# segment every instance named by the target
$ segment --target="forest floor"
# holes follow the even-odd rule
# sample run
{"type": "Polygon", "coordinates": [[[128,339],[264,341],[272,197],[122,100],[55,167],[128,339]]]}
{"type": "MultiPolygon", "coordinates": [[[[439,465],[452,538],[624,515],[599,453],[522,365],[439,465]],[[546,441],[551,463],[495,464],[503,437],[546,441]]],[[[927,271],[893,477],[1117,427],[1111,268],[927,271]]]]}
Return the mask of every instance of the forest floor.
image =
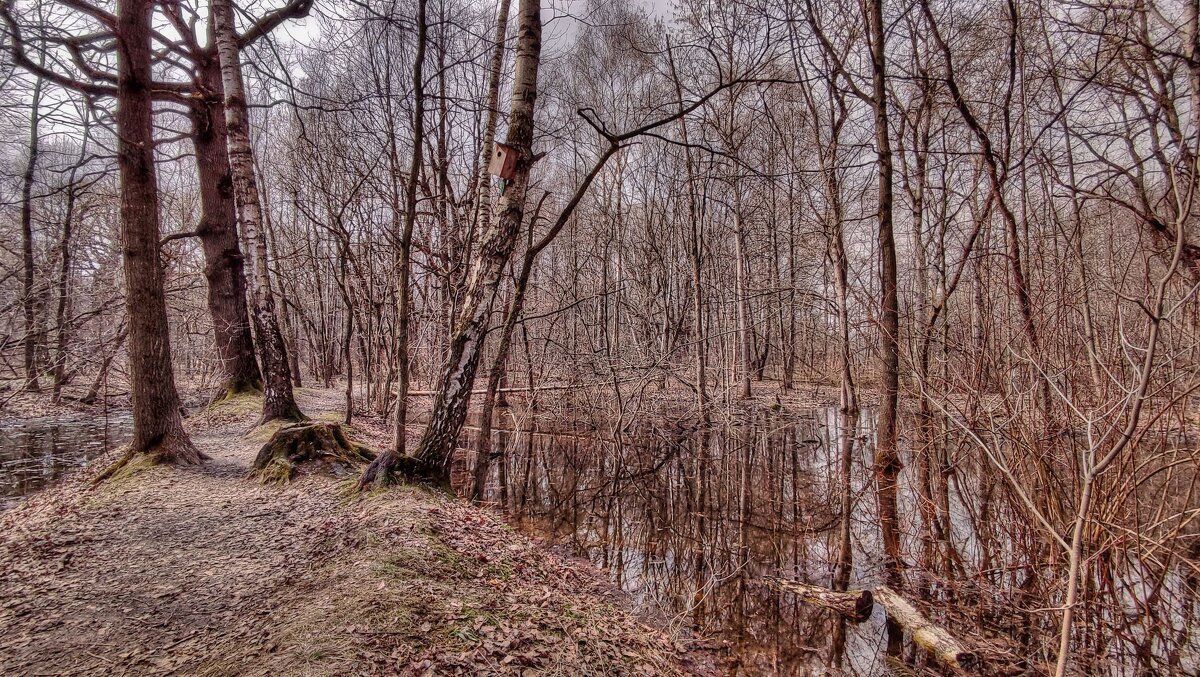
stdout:
{"type": "MultiPolygon", "coordinates": [[[[354,477],[302,476],[284,488],[265,486],[247,478],[247,470],[267,433],[251,429],[258,410],[254,400],[234,400],[187,419],[194,441],[212,459],[198,467],[154,467],[127,478],[90,486],[107,459],[99,459],[64,482],[33,496],[0,517],[0,674],[50,675],[104,674],[273,675],[391,674],[516,674],[520,675],[693,674],[712,672],[705,662],[692,662],[682,641],[654,628],[590,565],[558,554],[510,527],[497,515],[413,486],[359,496],[352,491],[354,477]]],[[[333,391],[305,391],[300,403],[311,416],[336,418],[341,403],[333,391]]],[[[352,434],[368,443],[378,443],[382,433],[358,426],[352,434]]]]}

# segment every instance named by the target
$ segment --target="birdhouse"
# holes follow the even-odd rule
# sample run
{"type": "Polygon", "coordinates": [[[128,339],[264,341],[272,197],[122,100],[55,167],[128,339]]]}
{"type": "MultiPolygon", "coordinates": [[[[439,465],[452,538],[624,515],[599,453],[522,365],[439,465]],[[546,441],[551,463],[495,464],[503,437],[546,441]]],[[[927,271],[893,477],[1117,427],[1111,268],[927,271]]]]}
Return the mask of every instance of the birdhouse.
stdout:
{"type": "Polygon", "coordinates": [[[513,178],[518,152],[516,148],[500,143],[495,143],[493,151],[488,168],[490,174],[497,176],[505,180],[509,180],[513,178]]]}

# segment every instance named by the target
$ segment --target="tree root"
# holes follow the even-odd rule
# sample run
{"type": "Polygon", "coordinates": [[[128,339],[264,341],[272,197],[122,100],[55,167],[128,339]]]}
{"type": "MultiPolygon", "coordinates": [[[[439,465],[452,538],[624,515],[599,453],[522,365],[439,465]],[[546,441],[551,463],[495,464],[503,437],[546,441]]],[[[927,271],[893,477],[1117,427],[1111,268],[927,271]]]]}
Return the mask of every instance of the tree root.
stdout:
{"type": "Polygon", "coordinates": [[[372,450],[349,439],[340,424],[331,422],[301,422],[282,426],[261,449],[254,462],[250,476],[264,483],[284,484],[292,479],[301,465],[310,465],[321,468],[336,475],[344,475],[355,471],[361,464],[370,462],[377,457],[372,450]]]}
{"type": "Polygon", "coordinates": [[[197,465],[211,458],[202,452],[185,436],[181,438],[172,435],[145,449],[140,450],[132,446],[128,447],[122,455],[92,481],[93,486],[108,480],[129,477],[156,465],[197,465]]]}
{"type": "Polygon", "coordinates": [[[263,387],[261,381],[247,381],[230,379],[221,384],[215,391],[208,403],[209,406],[228,400],[243,397],[261,397],[263,394],[263,387]]]}
{"type": "Polygon", "coordinates": [[[271,422],[280,420],[292,423],[304,423],[312,420],[300,410],[297,404],[293,402],[289,405],[281,406],[276,403],[267,401],[264,397],[262,417],[259,422],[260,426],[271,422]]]}
{"type": "Polygon", "coordinates": [[[394,450],[387,450],[382,453],[367,466],[359,480],[357,487],[360,491],[385,488],[404,483],[420,484],[448,491],[451,489],[440,467],[434,465],[417,456],[397,456],[394,450]]]}

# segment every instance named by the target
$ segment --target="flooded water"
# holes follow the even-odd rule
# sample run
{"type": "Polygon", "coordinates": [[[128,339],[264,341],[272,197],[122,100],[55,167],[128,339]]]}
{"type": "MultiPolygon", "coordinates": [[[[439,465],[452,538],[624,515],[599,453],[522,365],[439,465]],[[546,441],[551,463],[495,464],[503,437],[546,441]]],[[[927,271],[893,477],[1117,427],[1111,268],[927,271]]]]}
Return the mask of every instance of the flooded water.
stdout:
{"type": "MultiPolygon", "coordinates": [[[[528,432],[534,426],[517,411],[503,414],[505,429],[494,433],[493,448],[504,451],[504,466],[493,473],[487,493],[530,529],[549,534],[607,571],[615,582],[673,626],[701,640],[726,670],[735,674],[896,674],[897,659],[916,669],[938,671],[926,655],[909,644],[897,658],[888,658],[887,619],[878,603],[868,621],[855,624],[763,584],[764,577],[779,576],[823,586],[834,585],[843,535],[848,533],[852,560],[847,572],[849,588],[873,588],[885,579],[874,489],[872,412],[848,422],[833,408],[798,413],[734,416],[708,429],[685,423],[626,424],[616,433],[592,422],[572,430],[528,432]]],[[[908,441],[900,481],[900,508],[907,596],[928,602],[934,618],[987,657],[990,674],[1041,674],[1056,654],[1060,562],[1047,557],[1046,539],[1026,520],[994,474],[980,467],[976,450],[943,433],[918,453],[908,441]],[[915,487],[913,477],[932,478],[915,487]]],[[[1198,614],[1195,579],[1168,564],[1153,591],[1146,587],[1148,564],[1129,551],[1117,551],[1089,567],[1083,584],[1093,590],[1086,616],[1076,625],[1082,665],[1087,674],[1193,674],[1200,651],[1192,621],[1198,614]]]]}
{"type": "Polygon", "coordinates": [[[84,416],[65,418],[38,418],[0,423],[0,511],[24,497],[44,487],[69,470],[84,465],[88,461],[127,441],[132,423],[127,413],[108,417],[84,416]]]}
{"type": "MultiPolygon", "coordinates": [[[[832,588],[841,577],[850,589],[873,589],[885,579],[874,477],[873,412],[849,419],[832,408],[795,412],[725,414],[706,426],[684,420],[625,421],[618,427],[603,421],[533,418],[516,407],[503,410],[492,443],[504,460],[494,468],[486,496],[505,506],[526,528],[549,536],[606,570],[615,582],[664,623],[691,636],[729,674],[834,675],[939,674],[927,655],[910,644],[889,656],[887,622],[879,604],[865,622],[853,623],[764,583],[773,575],[832,588]]],[[[906,595],[930,611],[931,617],[985,657],[986,674],[1042,674],[1055,656],[1065,560],[975,448],[943,425],[922,425],[904,420],[899,506],[906,595]]],[[[1075,663],[1081,675],[1200,674],[1200,568],[1200,485],[1195,464],[1177,460],[1145,475],[1138,489],[1119,491],[1117,502],[1098,506],[1081,581],[1080,617],[1075,624],[1075,663]],[[1134,535],[1129,516],[1144,523],[1134,535]]],[[[130,418],[118,416],[0,422],[0,510],[129,438],[130,418]]],[[[1034,499],[1061,522],[1073,501],[1067,467],[1048,466],[1045,488],[1034,499]]],[[[1143,440],[1139,457],[1189,458],[1195,439],[1143,440]]]]}

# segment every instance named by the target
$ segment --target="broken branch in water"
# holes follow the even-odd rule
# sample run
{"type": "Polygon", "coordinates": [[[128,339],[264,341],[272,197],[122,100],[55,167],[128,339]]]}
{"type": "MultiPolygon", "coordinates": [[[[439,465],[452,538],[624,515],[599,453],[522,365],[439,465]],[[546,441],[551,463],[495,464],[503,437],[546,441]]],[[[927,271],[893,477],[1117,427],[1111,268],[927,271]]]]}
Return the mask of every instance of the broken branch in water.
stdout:
{"type": "Polygon", "coordinates": [[[874,597],[884,608],[889,618],[902,627],[915,643],[930,653],[938,662],[947,667],[958,670],[967,670],[977,665],[978,659],[975,653],[967,649],[945,629],[935,624],[895,591],[885,585],[874,588],[874,597]]]}
{"type": "Polygon", "coordinates": [[[834,611],[856,622],[863,621],[870,617],[874,604],[874,600],[871,590],[856,590],[841,592],[835,591],[822,587],[776,577],[769,577],[763,580],[769,586],[794,595],[806,603],[834,611]]]}

